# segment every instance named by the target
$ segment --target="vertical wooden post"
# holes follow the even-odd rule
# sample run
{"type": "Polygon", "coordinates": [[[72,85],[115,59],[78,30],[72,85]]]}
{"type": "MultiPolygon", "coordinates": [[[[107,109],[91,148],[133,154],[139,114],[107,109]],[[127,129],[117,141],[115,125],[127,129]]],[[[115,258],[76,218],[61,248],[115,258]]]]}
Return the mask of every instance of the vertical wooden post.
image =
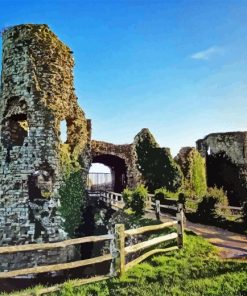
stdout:
{"type": "Polygon", "coordinates": [[[160,220],[160,200],[156,200],[155,203],[155,207],[156,219],[159,220],[160,220]]]}
{"type": "Polygon", "coordinates": [[[184,219],[183,204],[179,203],[178,206],[177,215],[176,213],[177,223],[178,223],[177,226],[178,239],[177,240],[179,249],[180,248],[184,247],[183,246],[183,239],[184,231],[184,227],[183,223],[184,219]]]}
{"type": "Polygon", "coordinates": [[[124,249],[125,245],[125,238],[124,231],[125,229],[124,224],[116,224],[115,227],[115,247],[116,251],[115,258],[115,272],[120,276],[124,274],[125,268],[125,253],[124,249]]]}

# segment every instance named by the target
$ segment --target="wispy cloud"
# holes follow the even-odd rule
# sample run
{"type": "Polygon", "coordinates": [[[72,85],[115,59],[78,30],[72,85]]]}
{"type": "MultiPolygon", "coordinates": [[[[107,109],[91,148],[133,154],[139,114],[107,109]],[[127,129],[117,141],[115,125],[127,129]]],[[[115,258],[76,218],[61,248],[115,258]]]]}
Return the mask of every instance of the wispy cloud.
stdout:
{"type": "Polygon", "coordinates": [[[216,46],[212,46],[205,50],[201,51],[195,53],[190,56],[192,59],[203,60],[208,60],[214,56],[222,53],[223,51],[224,50],[220,47],[216,46]]]}

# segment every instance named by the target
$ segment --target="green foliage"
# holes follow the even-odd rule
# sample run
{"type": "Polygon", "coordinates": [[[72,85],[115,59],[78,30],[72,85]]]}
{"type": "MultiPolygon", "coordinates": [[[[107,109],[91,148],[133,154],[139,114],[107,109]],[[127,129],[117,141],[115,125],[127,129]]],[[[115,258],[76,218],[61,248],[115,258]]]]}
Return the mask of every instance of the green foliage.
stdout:
{"type": "Polygon", "coordinates": [[[148,198],[148,192],[144,185],[140,185],[136,187],[132,194],[132,198],[130,206],[133,211],[135,215],[143,215],[144,213],[145,205],[148,198]]]}
{"type": "Polygon", "coordinates": [[[216,210],[217,198],[216,198],[212,196],[204,196],[202,200],[198,205],[196,213],[200,221],[209,222],[213,220],[217,217],[216,210]]]}
{"type": "Polygon", "coordinates": [[[64,226],[70,237],[73,237],[75,229],[79,226],[81,218],[81,212],[83,197],[85,196],[85,192],[83,184],[82,179],[81,171],[77,171],[71,173],[64,181],[64,185],[60,188],[59,192],[61,197],[61,204],[60,211],[63,218],[65,219],[64,226]]]}
{"type": "Polygon", "coordinates": [[[228,206],[228,199],[223,189],[224,188],[217,188],[216,186],[214,187],[209,187],[207,192],[207,196],[212,196],[216,198],[217,200],[217,204],[223,206],[228,206]]]}
{"type": "Polygon", "coordinates": [[[196,149],[192,155],[191,174],[191,183],[192,189],[196,196],[198,197],[202,197],[207,191],[206,171],[205,166],[205,160],[196,149]]]}
{"type": "Polygon", "coordinates": [[[122,194],[123,198],[125,202],[125,206],[126,208],[130,208],[136,216],[145,214],[144,213],[144,212],[146,201],[148,198],[148,192],[144,185],[138,185],[135,189],[131,191],[130,189],[125,189],[122,194]]]}
{"type": "Polygon", "coordinates": [[[181,168],[185,178],[184,185],[184,190],[189,197],[195,199],[199,199],[206,195],[207,190],[206,169],[205,164],[205,160],[195,148],[188,147],[181,150],[177,157],[177,161],[181,168]]]}
{"type": "MultiPolygon", "coordinates": [[[[219,260],[214,247],[202,238],[191,233],[184,236],[185,247],[178,251],[153,256],[132,268],[121,278],[115,278],[105,281],[98,282],[73,288],[73,295],[96,296],[189,296],[187,295],[196,296],[243,296],[247,295],[247,289],[246,285],[247,279],[247,263],[237,260],[225,261],[219,260]]],[[[59,292],[54,292],[53,296],[71,295],[71,286],[66,286],[59,292]]]]}
{"type": "Polygon", "coordinates": [[[170,198],[168,199],[173,199],[177,200],[179,195],[179,192],[171,192],[167,190],[167,189],[163,187],[163,188],[156,189],[155,192],[155,200],[160,200],[161,202],[165,200],[163,199],[170,198]]]}
{"type": "Polygon", "coordinates": [[[77,171],[81,169],[81,166],[78,160],[78,154],[74,153],[72,154],[70,151],[70,147],[68,144],[64,143],[65,144],[60,144],[60,160],[64,178],[68,178],[71,173],[77,171]]]}
{"type": "Polygon", "coordinates": [[[182,173],[179,167],[175,162],[167,148],[159,148],[152,134],[147,129],[143,129],[135,138],[135,144],[137,156],[137,165],[138,169],[142,175],[145,183],[148,188],[149,192],[154,192],[155,189],[163,187],[172,192],[176,192],[182,185],[183,179],[182,173]]]}
{"type": "Polygon", "coordinates": [[[216,187],[213,188],[208,188],[208,191],[206,197],[205,195],[199,204],[198,203],[197,211],[196,213],[199,219],[200,220],[206,222],[211,222],[223,213],[226,211],[218,208],[218,206],[228,206],[228,200],[222,188],[220,190],[216,187]]]}
{"type": "Polygon", "coordinates": [[[79,226],[81,218],[81,211],[85,194],[85,190],[84,183],[82,179],[82,166],[78,160],[78,153],[71,153],[70,149],[68,144],[61,144],[60,154],[60,158],[63,175],[63,184],[59,190],[59,193],[61,197],[61,206],[60,210],[61,214],[64,219],[64,225],[65,231],[67,231],[70,237],[73,237],[75,229],[79,226]]]}
{"type": "Polygon", "coordinates": [[[125,203],[125,207],[127,208],[130,208],[131,207],[132,195],[132,191],[128,188],[127,188],[122,192],[122,196],[125,203]]]}

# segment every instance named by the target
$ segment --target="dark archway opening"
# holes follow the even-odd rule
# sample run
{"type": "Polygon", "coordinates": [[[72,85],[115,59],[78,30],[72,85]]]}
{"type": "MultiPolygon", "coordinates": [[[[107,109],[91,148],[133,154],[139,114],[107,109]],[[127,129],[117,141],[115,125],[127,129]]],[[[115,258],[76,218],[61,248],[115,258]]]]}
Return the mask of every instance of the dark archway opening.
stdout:
{"type": "Polygon", "coordinates": [[[9,148],[7,147],[18,146],[22,146],[25,139],[28,135],[28,128],[27,115],[25,114],[16,114],[11,116],[4,120],[3,124],[2,133],[2,140],[4,147],[9,148]]]}
{"type": "Polygon", "coordinates": [[[114,155],[104,154],[93,157],[92,163],[99,163],[103,164],[107,166],[111,169],[112,173],[113,187],[114,192],[120,193],[126,188],[127,180],[127,168],[124,159],[114,155]]]}
{"type": "Polygon", "coordinates": [[[207,168],[207,182],[209,187],[217,186],[218,188],[223,187],[224,191],[227,191],[227,195],[229,200],[230,205],[235,206],[239,206],[243,200],[247,197],[247,190],[246,185],[244,181],[239,172],[239,167],[231,161],[227,155],[223,152],[215,154],[207,154],[206,158],[207,168]]]}

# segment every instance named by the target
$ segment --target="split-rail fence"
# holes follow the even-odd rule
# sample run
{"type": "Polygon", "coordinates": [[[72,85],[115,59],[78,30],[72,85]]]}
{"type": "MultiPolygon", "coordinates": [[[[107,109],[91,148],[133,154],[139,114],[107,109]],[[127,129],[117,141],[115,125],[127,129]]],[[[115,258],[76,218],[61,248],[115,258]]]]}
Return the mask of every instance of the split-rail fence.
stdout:
{"type": "MultiPolygon", "coordinates": [[[[155,225],[146,226],[134,229],[125,229],[124,224],[116,224],[114,233],[105,235],[84,237],[66,240],[59,242],[21,245],[0,247],[0,255],[7,254],[41,250],[48,250],[60,248],[65,248],[69,246],[93,242],[111,241],[111,246],[108,254],[88,259],[71,262],[40,266],[8,271],[0,272],[0,280],[4,279],[27,275],[61,271],[100,263],[108,261],[111,261],[111,266],[109,274],[101,276],[97,276],[90,278],[77,280],[73,286],[77,286],[102,280],[105,280],[115,276],[119,276],[123,275],[125,271],[152,255],[165,252],[173,251],[183,247],[183,207],[179,203],[177,207],[173,207],[177,212],[175,220],[155,225]],[[172,232],[132,245],[126,246],[125,239],[131,237],[149,232],[161,231],[172,226],[172,232]],[[164,242],[173,242],[176,240],[173,246],[165,248],[158,248],[150,249],[164,242]],[[141,251],[141,255],[128,263],[125,256],[135,253],[140,254],[141,251]],[[146,249],[149,249],[147,252],[142,252],[146,249]],[[176,230],[173,229],[175,226],[176,230]]],[[[95,193],[95,196],[105,201],[110,205],[118,209],[123,206],[123,200],[121,194],[110,192],[101,191],[95,193]]],[[[35,295],[41,295],[60,290],[63,284],[59,284],[51,287],[40,289],[35,295]]],[[[154,206],[157,219],[159,219],[160,211],[160,207],[164,207],[158,203],[160,202],[152,203],[151,197],[147,203],[147,207],[154,206]]]]}

